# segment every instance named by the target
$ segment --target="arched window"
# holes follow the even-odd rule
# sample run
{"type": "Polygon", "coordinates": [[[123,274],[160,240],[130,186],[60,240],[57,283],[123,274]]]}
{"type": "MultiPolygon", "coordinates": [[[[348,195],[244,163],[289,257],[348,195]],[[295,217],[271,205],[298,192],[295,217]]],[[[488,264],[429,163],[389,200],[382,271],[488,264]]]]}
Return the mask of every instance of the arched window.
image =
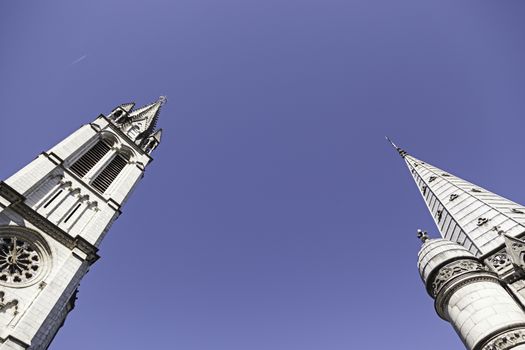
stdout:
{"type": "Polygon", "coordinates": [[[70,166],[70,170],[79,176],[83,177],[110,151],[111,147],[109,141],[101,139],[90,149],[79,158],[70,166]]]}
{"type": "Polygon", "coordinates": [[[122,115],[123,111],[119,109],[120,110],[118,110],[113,113],[113,117],[116,119],[122,115]]]}
{"type": "Polygon", "coordinates": [[[99,174],[95,179],[91,185],[100,192],[104,193],[111,184],[125,167],[128,162],[129,158],[127,155],[121,154],[117,154],[111,161],[99,174]]]}

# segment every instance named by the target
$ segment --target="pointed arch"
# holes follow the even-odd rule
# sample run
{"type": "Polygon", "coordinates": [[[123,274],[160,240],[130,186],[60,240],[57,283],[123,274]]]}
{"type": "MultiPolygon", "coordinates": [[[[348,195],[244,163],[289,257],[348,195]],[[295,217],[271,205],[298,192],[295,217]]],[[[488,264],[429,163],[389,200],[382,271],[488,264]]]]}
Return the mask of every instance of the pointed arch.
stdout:
{"type": "Polygon", "coordinates": [[[92,182],[92,186],[100,192],[104,193],[115,180],[118,176],[124,169],[130,160],[130,155],[126,153],[120,152],[115,155],[115,156],[111,161],[96,177],[92,182]]]}

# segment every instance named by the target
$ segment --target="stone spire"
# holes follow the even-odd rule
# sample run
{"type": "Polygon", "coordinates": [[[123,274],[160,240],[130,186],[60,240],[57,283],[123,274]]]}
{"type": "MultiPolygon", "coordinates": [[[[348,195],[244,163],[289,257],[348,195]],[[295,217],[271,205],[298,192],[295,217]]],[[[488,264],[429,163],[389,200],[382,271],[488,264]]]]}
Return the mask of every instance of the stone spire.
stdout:
{"type": "Polygon", "coordinates": [[[417,159],[398,147],[388,139],[404,160],[443,238],[456,242],[462,245],[476,256],[483,256],[504,244],[504,235],[511,237],[521,237],[525,231],[525,207],[488,191],[438,168],[417,159]]]}
{"type": "Polygon", "coordinates": [[[134,107],[135,103],[131,102],[132,103],[126,103],[119,106],[119,108],[123,110],[124,112],[129,113],[134,107]]]}
{"type": "Polygon", "coordinates": [[[119,106],[116,110],[123,111],[116,116],[114,111],[110,117],[109,117],[131,140],[145,149],[146,145],[149,145],[147,152],[151,152],[160,142],[160,131],[155,129],[158,120],[161,107],[167,102],[167,98],[164,96],[160,96],[157,101],[137,109],[133,110],[134,104],[130,103],[119,106]],[[156,142],[155,146],[151,147],[152,143],[151,140],[156,142]]]}
{"type": "Polygon", "coordinates": [[[150,154],[156,147],[160,144],[162,136],[162,129],[159,129],[152,134],[143,141],[141,145],[144,151],[145,151],[150,154]]]}

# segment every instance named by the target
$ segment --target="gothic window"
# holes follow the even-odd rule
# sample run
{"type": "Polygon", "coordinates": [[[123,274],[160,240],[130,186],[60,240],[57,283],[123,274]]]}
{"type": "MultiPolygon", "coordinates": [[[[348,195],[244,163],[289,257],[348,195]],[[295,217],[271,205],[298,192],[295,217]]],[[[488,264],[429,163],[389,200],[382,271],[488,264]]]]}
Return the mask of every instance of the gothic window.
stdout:
{"type": "Polygon", "coordinates": [[[14,236],[15,237],[2,237],[0,244],[0,280],[4,282],[9,282],[18,283],[32,279],[40,267],[40,257],[33,247],[30,246],[28,242],[14,236]]]}
{"type": "Polygon", "coordinates": [[[75,213],[75,211],[76,213],[81,206],[81,203],[78,203],[73,210],[69,213],[67,217],[65,218],[64,223],[67,223],[75,213]]]}
{"type": "Polygon", "coordinates": [[[124,155],[118,153],[113,159],[99,174],[95,179],[91,185],[100,192],[104,193],[111,184],[125,167],[128,162],[128,158],[124,155]]]}
{"type": "Polygon", "coordinates": [[[138,136],[140,132],[139,127],[135,125],[136,126],[131,127],[128,132],[128,136],[132,139],[134,139],[138,136]]]}
{"type": "Polygon", "coordinates": [[[20,287],[35,283],[46,272],[48,265],[45,261],[49,258],[46,253],[47,249],[42,244],[41,238],[37,237],[33,234],[17,227],[4,226],[0,228],[0,284],[20,287]]]}
{"type": "Polygon", "coordinates": [[[71,165],[70,170],[79,176],[83,177],[110,151],[111,147],[107,140],[99,140],[94,146],[85,153],[71,165]]]}
{"type": "Polygon", "coordinates": [[[60,189],[50,200],[46,202],[46,203],[43,207],[43,208],[47,208],[50,204],[56,200],[59,195],[63,192],[63,189],[60,189]]]}

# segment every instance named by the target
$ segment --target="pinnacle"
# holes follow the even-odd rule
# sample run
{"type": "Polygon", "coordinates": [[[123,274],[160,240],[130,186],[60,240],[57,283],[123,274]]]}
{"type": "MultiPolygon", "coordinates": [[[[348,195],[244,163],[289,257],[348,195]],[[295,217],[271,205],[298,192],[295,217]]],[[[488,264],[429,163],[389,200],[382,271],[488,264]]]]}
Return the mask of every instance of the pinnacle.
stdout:
{"type": "Polygon", "coordinates": [[[385,136],[386,139],[399,154],[404,159],[407,154],[407,152],[401,148],[396,145],[388,136],[385,136]]]}
{"type": "Polygon", "coordinates": [[[419,229],[417,231],[417,236],[421,241],[422,243],[426,243],[429,239],[428,235],[426,231],[421,231],[423,230],[419,229]]]}

